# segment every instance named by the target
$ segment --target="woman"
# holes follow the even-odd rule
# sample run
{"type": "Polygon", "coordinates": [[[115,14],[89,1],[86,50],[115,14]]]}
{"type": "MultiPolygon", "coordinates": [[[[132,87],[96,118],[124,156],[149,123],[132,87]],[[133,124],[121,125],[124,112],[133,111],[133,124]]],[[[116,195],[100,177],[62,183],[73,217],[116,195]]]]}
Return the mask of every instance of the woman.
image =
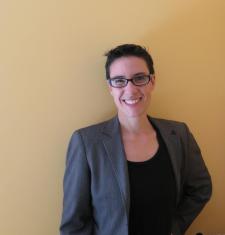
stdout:
{"type": "Polygon", "coordinates": [[[155,85],[155,78],[152,58],[145,48],[138,45],[126,44],[112,49],[107,53],[106,74],[109,90],[114,100],[118,112],[115,118],[108,121],[77,130],[73,135],[69,144],[64,181],[64,199],[62,220],[60,228],[61,235],[167,235],[171,234],[182,235],[202,209],[211,196],[211,179],[201,155],[199,147],[185,124],[177,122],[149,117],[147,111],[155,85]]]}

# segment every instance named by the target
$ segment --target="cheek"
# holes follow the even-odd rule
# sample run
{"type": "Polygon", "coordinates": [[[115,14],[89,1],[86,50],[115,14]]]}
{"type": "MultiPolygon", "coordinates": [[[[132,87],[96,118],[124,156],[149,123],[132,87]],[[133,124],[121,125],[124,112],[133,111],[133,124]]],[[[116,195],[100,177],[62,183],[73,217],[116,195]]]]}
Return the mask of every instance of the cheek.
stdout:
{"type": "Polygon", "coordinates": [[[121,104],[120,97],[121,97],[121,93],[119,92],[111,92],[111,94],[113,98],[114,102],[117,106],[121,104]]]}
{"type": "Polygon", "coordinates": [[[114,92],[113,96],[114,102],[118,103],[120,99],[120,95],[119,94],[115,94],[114,92]]]}
{"type": "Polygon", "coordinates": [[[114,99],[118,99],[121,95],[121,91],[117,89],[117,90],[112,89],[111,88],[110,93],[113,97],[114,99]]]}
{"type": "Polygon", "coordinates": [[[146,95],[146,96],[150,96],[153,89],[153,87],[151,86],[148,87],[147,86],[144,92],[146,95]]]}

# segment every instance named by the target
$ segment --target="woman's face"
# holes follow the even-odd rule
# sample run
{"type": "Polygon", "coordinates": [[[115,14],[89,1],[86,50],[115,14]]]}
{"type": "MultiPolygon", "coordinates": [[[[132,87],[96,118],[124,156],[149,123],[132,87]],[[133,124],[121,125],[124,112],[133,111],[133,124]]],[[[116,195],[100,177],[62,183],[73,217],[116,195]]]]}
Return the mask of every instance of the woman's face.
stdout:
{"type": "MultiPolygon", "coordinates": [[[[152,92],[154,88],[155,84],[155,78],[153,75],[151,79],[147,85],[141,86],[135,86],[132,82],[128,82],[127,86],[122,88],[116,88],[109,86],[110,92],[113,97],[115,104],[117,108],[119,117],[124,118],[140,117],[147,114],[147,109],[150,102],[152,92]]],[[[109,70],[110,74],[110,78],[114,78],[119,76],[123,76],[127,79],[130,79],[136,75],[149,75],[149,71],[146,62],[141,58],[133,56],[128,56],[126,57],[122,57],[115,60],[110,66],[109,70]]]]}

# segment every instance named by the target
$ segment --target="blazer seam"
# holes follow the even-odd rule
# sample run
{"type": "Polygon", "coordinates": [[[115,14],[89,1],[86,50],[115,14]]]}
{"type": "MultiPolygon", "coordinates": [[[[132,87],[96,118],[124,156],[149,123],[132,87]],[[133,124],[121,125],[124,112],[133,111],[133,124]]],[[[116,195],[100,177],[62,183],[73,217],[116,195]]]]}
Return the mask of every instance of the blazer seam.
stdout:
{"type": "Polygon", "coordinates": [[[84,150],[84,154],[87,162],[88,164],[89,169],[90,168],[87,157],[87,153],[85,143],[82,135],[79,130],[78,133],[80,137],[84,150]]]}

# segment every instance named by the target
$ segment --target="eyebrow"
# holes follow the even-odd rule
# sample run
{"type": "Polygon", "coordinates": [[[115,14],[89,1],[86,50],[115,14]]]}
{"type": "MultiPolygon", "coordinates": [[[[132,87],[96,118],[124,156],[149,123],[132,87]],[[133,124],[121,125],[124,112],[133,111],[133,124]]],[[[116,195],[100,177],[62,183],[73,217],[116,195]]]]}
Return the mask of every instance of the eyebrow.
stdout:
{"type": "Polygon", "coordinates": [[[145,75],[147,75],[143,72],[138,72],[140,73],[136,73],[132,76],[145,75]]]}
{"type": "MultiPolygon", "coordinates": [[[[143,72],[138,72],[140,73],[136,73],[131,76],[134,77],[140,75],[147,75],[143,72]]],[[[123,78],[127,78],[125,76],[120,75],[110,78],[111,79],[123,78]]]]}

